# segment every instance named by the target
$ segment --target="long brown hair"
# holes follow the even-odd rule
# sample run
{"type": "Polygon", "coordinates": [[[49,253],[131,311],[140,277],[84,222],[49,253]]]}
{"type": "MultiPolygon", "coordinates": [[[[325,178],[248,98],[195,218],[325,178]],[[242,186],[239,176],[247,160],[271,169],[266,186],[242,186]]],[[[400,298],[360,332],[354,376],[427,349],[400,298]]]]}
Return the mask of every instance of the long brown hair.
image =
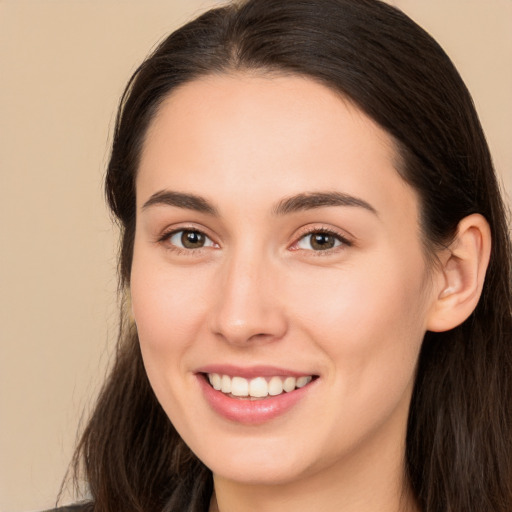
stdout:
{"type": "MultiPolygon", "coordinates": [[[[449,58],[437,43],[402,12],[377,0],[250,0],[209,11],[170,35],[134,73],[120,102],[106,182],[106,193],[110,207],[119,222],[122,235],[119,269],[121,290],[129,288],[135,226],[135,178],[146,131],[161,103],[174,88],[206,74],[251,70],[295,74],[313,78],[349,98],[394,137],[400,158],[399,172],[420,196],[422,230],[427,254],[451,240],[461,219],[474,212],[484,215],[492,228],[493,248],[482,296],[476,310],[461,326],[444,333],[427,333],[421,351],[409,417],[405,471],[422,512],[510,512],[512,508],[512,371],[510,269],[511,250],[505,212],[485,138],[468,91],[449,58]]],[[[212,474],[188,449],[157,402],[144,371],[136,330],[122,315],[117,358],[75,454],[75,470],[84,470],[92,498],[91,506],[96,512],[141,511],[206,511],[212,490],[212,474]]]]}

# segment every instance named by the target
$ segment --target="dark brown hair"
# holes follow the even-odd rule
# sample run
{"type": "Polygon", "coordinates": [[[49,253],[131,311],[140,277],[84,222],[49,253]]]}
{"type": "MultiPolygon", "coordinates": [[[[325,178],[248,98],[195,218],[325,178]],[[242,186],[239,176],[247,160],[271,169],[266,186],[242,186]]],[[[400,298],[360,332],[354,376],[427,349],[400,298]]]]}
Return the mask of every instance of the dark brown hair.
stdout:
{"type": "MultiPolygon", "coordinates": [[[[422,228],[427,254],[451,240],[462,217],[480,212],[490,224],[493,242],[491,258],[481,299],[468,321],[446,333],[427,333],[420,354],[409,419],[405,471],[422,512],[510,512],[512,508],[512,410],[512,372],[510,270],[510,244],[505,212],[486,142],[469,93],[449,58],[432,38],[400,11],[378,0],[253,0],[211,10],[170,35],[136,71],[125,90],[119,109],[106,181],[107,200],[121,227],[120,274],[121,290],[129,286],[135,226],[135,177],[146,131],[161,103],[174,88],[208,74],[252,70],[307,76],[348,97],[393,137],[400,157],[399,173],[420,195],[422,228]]],[[[141,511],[206,511],[212,490],[212,474],[186,447],[154,396],[144,370],[135,328],[122,316],[116,361],[75,454],[75,469],[83,468],[96,512],[141,511]]]]}

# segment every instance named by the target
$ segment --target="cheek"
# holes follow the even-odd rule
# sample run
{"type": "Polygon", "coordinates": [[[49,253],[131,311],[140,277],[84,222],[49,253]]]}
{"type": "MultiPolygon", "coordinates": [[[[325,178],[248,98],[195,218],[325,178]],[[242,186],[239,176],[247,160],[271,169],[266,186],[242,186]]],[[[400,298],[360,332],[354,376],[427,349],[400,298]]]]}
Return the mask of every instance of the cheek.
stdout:
{"type": "Polygon", "coordinates": [[[302,328],[307,330],[308,334],[329,357],[342,375],[354,377],[346,380],[356,386],[360,383],[378,380],[392,382],[399,373],[402,380],[409,379],[414,369],[425,330],[426,302],[423,290],[423,276],[421,258],[415,265],[401,265],[391,264],[388,258],[387,263],[364,265],[315,277],[314,283],[305,282],[301,292],[295,295],[296,317],[301,319],[302,328]]]}
{"type": "Polygon", "coordinates": [[[198,330],[202,327],[206,306],[207,287],[205,279],[196,270],[171,268],[160,260],[136,251],[134,255],[131,277],[131,291],[133,312],[137,326],[141,348],[145,357],[145,362],[151,359],[157,359],[160,366],[171,363],[175,364],[180,360],[175,356],[186,349],[197,338],[198,330]]]}
{"type": "Polygon", "coordinates": [[[140,251],[135,251],[131,276],[131,285],[132,305],[144,364],[148,378],[157,398],[169,418],[172,418],[176,428],[180,427],[180,418],[187,418],[186,405],[182,398],[187,395],[191,377],[187,363],[190,350],[201,336],[200,330],[204,324],[205,301],[203,299],[205,291],[204,281],[191,270],[170,269],[165,263],[154,258],[152,254],[147,255],[140,251]]]}

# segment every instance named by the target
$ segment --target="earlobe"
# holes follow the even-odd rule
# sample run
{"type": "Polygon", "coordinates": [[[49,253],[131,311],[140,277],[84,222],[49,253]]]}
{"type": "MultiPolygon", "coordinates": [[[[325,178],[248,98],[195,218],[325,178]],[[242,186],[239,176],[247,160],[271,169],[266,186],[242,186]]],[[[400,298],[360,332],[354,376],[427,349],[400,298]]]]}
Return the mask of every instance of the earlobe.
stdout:
{"type": "Polygon", "coordinates": [[[446,252],[441,257],[441,266],[437,271],[439,275],[432,305],[427,321],[427,330],[439,332],[449,330],[461,324],[469,317],[476,307],[482,291],[491,250],[491,237],[489,225],[484,217],[479,214],[472,214],[462,220],[459,224],[456,235],[446,252]]]}

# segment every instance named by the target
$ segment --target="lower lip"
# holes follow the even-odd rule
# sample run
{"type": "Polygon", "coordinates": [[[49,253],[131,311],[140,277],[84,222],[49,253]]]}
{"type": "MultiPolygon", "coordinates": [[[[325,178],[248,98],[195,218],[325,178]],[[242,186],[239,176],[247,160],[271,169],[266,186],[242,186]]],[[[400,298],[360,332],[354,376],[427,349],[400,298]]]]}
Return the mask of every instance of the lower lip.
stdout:
{"type": "Polygon", "coordinates": [[[307,385],[290,392],[285,392],[276,396],[269,396],[257,400],[233,398],[211,387],[203,374],[198,374],[197,376],[206,400],[214,411],[225,418],[232,421],[249,425],[254,425],[264,423],[284,414],[292,408],[302,399],[307,395],[318,379],[314,380],[307,385]]]}

